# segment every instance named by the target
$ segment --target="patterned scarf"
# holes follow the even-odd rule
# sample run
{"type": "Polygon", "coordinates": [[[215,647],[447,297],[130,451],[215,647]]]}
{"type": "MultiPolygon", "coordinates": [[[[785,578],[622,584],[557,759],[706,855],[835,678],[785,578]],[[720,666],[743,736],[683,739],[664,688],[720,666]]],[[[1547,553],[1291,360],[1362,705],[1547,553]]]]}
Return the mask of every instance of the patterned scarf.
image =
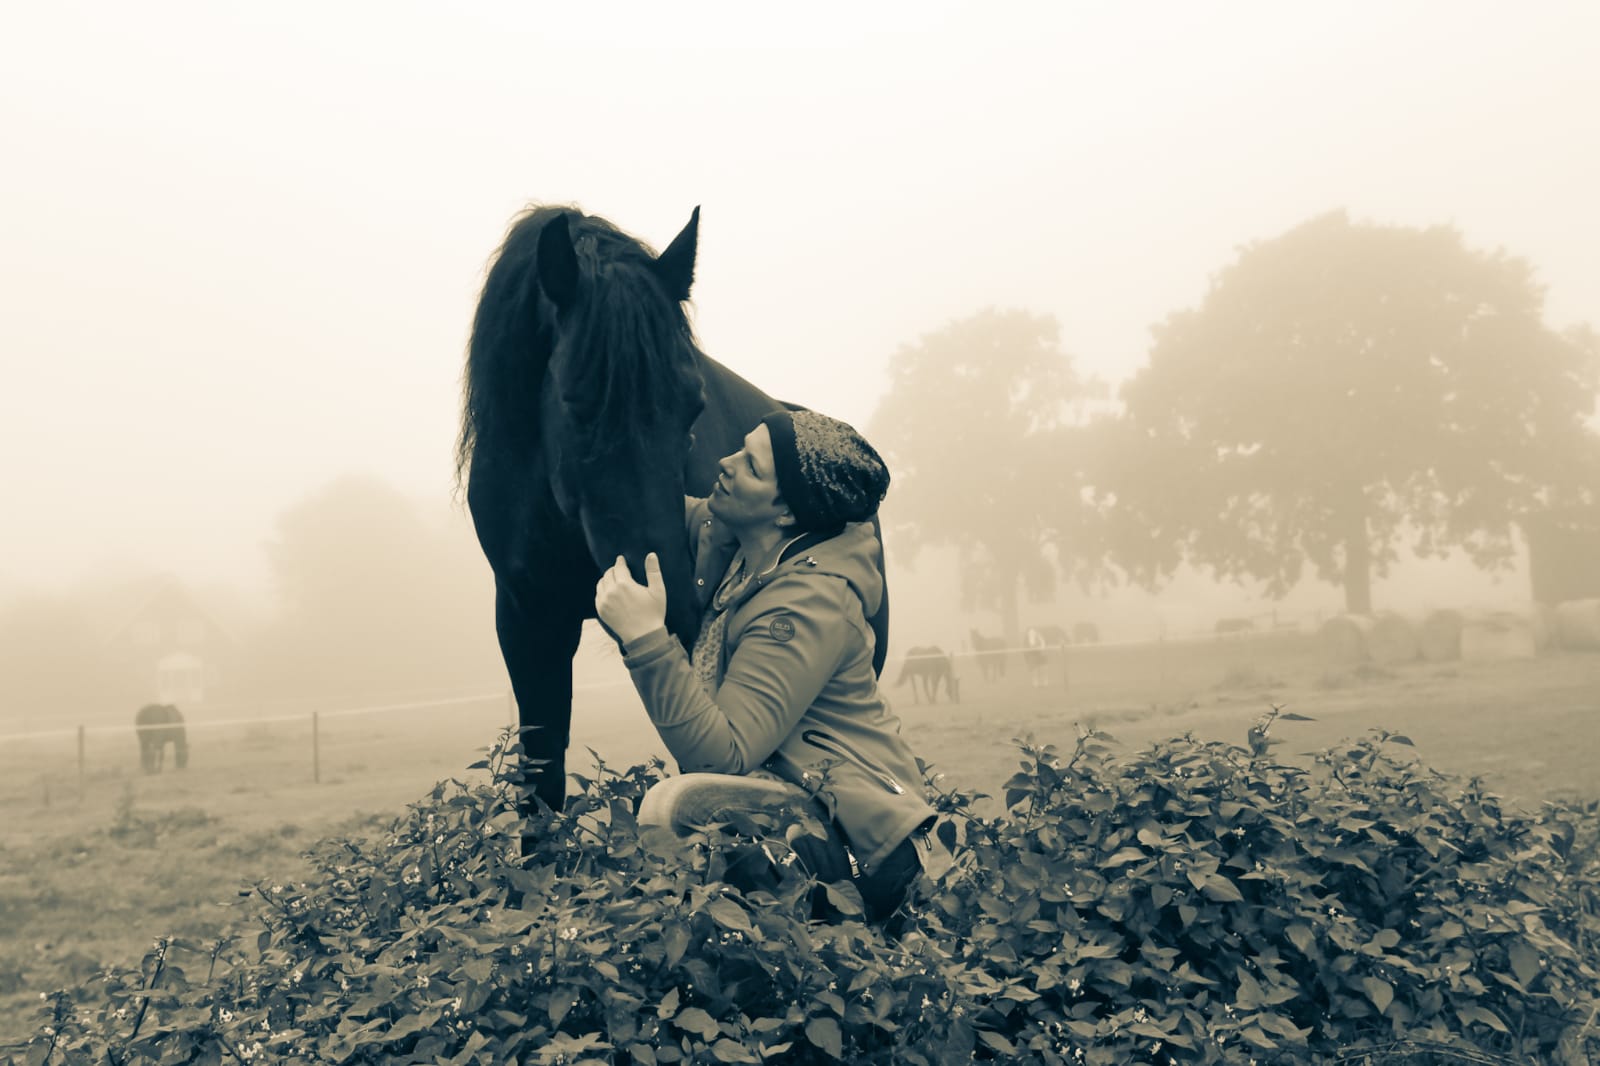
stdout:
{"type": "Polygon", "coordinates": [[[730,562],[729,570],[709,603],[690,656],[693,673],[709,696],[714,699],[723,679],[723,649],[729,616],[728,608],[733,599],[741,592],[747,582],[742,555],[730,562]]]}
{"type": "Polygon", "coordinates": [[[703,617],[702,625],[693,646],[691,661],[693,673],[708,695],[714,698],[722,681],[722,650],[728,619],[728,611],[710,608],[703,617]]]}

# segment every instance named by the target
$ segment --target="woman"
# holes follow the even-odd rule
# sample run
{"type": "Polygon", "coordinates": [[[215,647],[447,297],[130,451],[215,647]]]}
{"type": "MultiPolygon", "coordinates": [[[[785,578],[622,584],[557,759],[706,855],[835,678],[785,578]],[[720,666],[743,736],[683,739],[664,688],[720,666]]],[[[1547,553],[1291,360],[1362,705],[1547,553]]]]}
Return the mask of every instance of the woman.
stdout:
{"type": "Polygon", "coordinates": [[[851,426],[818,413],[783,411],[768,416],[746,436],[742,450],[722,460],[720,475],[710,499],[689,501],[690,536],[704,621],[688,654],[665,630],[665,589],[655,555],[646,558],[647,585],[638,585],[620,558],[597,584],[596,613],[617,640],[648,715],[683,772],[652,787],[641,805],[640,822],[668,825],[682,836],[735,810],[780,810],[796,801],[817,803],[830,838],[794,848],[810,874],[827,882],[847,874],[862,894],[868,920],[881,921],[899,908],[933,846],[928,830],[936,818],[924,795],[923,774],[879,691],[873,665],[874,638],[867,621],[882,601],[884,582],[880,546],[869,523],[889,485],[889,473],[875,450],[851,426]]]}

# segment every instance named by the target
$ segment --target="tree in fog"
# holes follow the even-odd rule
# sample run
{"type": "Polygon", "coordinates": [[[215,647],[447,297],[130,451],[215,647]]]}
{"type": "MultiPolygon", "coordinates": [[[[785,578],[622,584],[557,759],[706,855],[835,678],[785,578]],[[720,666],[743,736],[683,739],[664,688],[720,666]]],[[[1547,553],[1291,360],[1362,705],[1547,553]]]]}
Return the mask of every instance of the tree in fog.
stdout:
{"type": "Polygon", "coordinates": [[[315,492],[282,514],[267,549],[281,606],[258,651],[256,683],[269,692],[366,697],[483,685],[500,677],[498,651],[493,632],[492,585],[463,519],[456,537],[426,519],[415,503],[377,479],[347,476],[315,492]]]}
{"type": "Polygon", "coordinates": [[[1311,220],[1275,239],[1249,245],[1215,278],[1200,308],[1174,313],[1156,327],[1147,365],[1123,388],[1124,411],[1105,480],[1115,529],[1113,557],[1144,584],[1155,585],[1184,558],[1228,576],[1262,579],[1272,594],[1284,594],[1309,562],[1319,578],[1343,584],[1347,611],[1369,613],[1371,579],[1384,574],[1404,536],[1422,556],[1460,547],[1481,567],[1509,561],[1515,519],[1574,492],[1575,456],[1586,446],[1583,420],[1594,406],[1596,369],[1585,330],[1559,334],[1543,324],[1542,292],[1528,263],[1503,253],[1470,250],[1451,227],[1420,229],[1353,223],[1338,211],[1311,220]]]}
{"type": "Polygon", "coordinates": [[[1059,326],[1052,316],[990,309],[950,324],[900,349],[890,361],[891,386],[869,424],[869,436],[891,465],[893,484],[881,515],[895,545],[912,559],[923,546],[954,546],[958,551],[964,605],[997,609],[1009,637],[1017,636],[1020,593],[1040,602],[1053,598],[1059,563],[1069,567],[1089,552],[1082,535],[1091,514],[1082,502],[1072,443],[1074,406],[1092,393],[1059,346],[1059,326]]]}

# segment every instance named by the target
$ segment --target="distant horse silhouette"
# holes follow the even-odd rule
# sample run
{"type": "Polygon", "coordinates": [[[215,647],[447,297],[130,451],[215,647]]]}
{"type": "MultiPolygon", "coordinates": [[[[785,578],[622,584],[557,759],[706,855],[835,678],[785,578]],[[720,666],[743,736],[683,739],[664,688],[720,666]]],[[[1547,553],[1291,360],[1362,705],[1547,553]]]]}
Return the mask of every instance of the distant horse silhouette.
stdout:
{"type": "Polygon", "coordinates": [[[1072,625],[1072,644],[1097,644],[1100,640],[1100,635],[1097,625],[1092,622],[1079,622],[1072,625]]]}
{"type": "Polygon", "coordinates": [[[135,714],[135,725],[140,748],[140,758],[143,771],[148,774],[161,772],[166,745],[170,743],[174,749],[174,764],[177,769],[186,769],[188,752],[184,719],[178,708],[169,704],[149,704],[140,708],[135,714]]]}
{"type": "Polygon", "coordinates": [[[930,704],[937,703],[939,688],[942,683],[951,702],[959,702],[959,686],[954,674],[953,657],[938,646],[913,646],[908,651],[894,685],[898,687],[910,681],[914,703],[920,704],[924,695],[930,704]]]}
{"type": "Polygon", "coordinates": [[[981,673],[985,681],[997,680],[1005,675],[1006,640],[1003,636],[989,637],[974,628],[970,632],[970,638],[981,673]]]}
{"type": "MultiPolygon", "coordinates": [[[[526,810],[536,798],[555,810],[564,804],[572,693],[571,660],[579,645],[584,618],[594,618],[594,585],[620,555],[641,581],[645,554],[657,553],[668,591],[666,628],[688,649],[701,621],[684,523],[684,497],[708,495],[718,473],[717,461],[741,448],[744,436],[769,412],[791,406],[777,401],[699,350],[683,308],[694,279],[699,209],[660,255],[604,219],[562,206],[535,206],[514,220],[489,269],[476,311],[466,360],[462,426],[455,459],[480,546],[494,574],[496,632],[518,707],[526,810]]],[[[888,600],[870,621],[876,634],[875,667],[880,673],[887,650],[888,600]]]]}
{"type": "Polygon", "coordinates": [[[1053,662],[1060,665],[1063,684],[1066,684],[1066,648],[1070,641],[1066,630],[1056,625],[1029,626],[1024,635],[1023,659],[1030,673],[1030,684],[1034,687],[1047,687],[1050,683],[1050,667],[1053,662]]]}

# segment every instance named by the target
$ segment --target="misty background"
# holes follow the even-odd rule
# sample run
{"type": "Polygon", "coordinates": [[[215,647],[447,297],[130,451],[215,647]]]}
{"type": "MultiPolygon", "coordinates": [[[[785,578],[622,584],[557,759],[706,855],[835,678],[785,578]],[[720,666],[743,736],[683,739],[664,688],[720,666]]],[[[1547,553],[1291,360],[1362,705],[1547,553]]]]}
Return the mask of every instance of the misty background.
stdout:
{"type": "MultiPolygon", "coordinates": [[[[0,731],[32,728],[157,696],[140,656],[180,625],[227,663],[200,701],[230,705],[418,697],[502,686],[489,575],[455,491],[453,461],[466,333],[488,260],[515,214],[531,202],[571,202],[660,247],[702,206],[693,320],[703,349],[766,391],[855,422],[890,454],[897,481],[885,505],[896,649],[1037,622],[1095,622],[1107,641],[1206,631],[1222,616],[1291,624],[1352,609],[1525,608],[1533,599],[1522,519],[1593,506],[1600,307],[1600,147],[1592,133],[1600,10],[1588,4],[1211,5],[812,5],[791,13],[738,4],[697,5],[691,18],[656,6],[195,4],[63,3],[11,10],[0,44],[0,117],[8,150],[0,182],[0,731]],[[1368,601],[1351,600],[1350,487],[1366,494],[1368,601]]],[[[586,642],[600,677],[607,649],[586,642]]]]}

